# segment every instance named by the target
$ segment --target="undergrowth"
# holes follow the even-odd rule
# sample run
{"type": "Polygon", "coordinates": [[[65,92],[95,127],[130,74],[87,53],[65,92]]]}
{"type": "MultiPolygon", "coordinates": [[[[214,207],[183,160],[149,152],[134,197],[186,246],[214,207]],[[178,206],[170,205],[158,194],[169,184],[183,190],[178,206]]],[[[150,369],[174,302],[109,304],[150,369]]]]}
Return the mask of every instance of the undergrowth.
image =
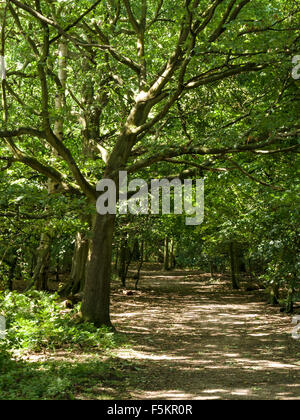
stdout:
{"type": "MultiPolygon", "coordinates": [[[[31,291],[22,294],[15,292],[0,292],[0,314],[6,318],[6,330],[5,335],[0,335],[0,400],[9,399],[24,399],[28,400],[49,399],[62,399],[87,398],[94,393],[93,389],[109,382],[118,381],[123,377],[122,363],[113,357],[111,350],[125,344],[120,335],[113,332],[107,328],[97,328],[91,323],[81,322],[79,304],[68,310],[57,294],[50,294],[43,292],[31,291]],[[67,354],[67,358],[54,357],[58,351],[67,354]],[[46,355],[43,359],[31,357],[35,355],[46,355]],[[50,360],[47,354],[55,354],[50,360]],[[25,355],[30,355],[27,361],[25,355]]],[[[106,392],[100,391],[92,398],[108,399],[106,392]]]]}

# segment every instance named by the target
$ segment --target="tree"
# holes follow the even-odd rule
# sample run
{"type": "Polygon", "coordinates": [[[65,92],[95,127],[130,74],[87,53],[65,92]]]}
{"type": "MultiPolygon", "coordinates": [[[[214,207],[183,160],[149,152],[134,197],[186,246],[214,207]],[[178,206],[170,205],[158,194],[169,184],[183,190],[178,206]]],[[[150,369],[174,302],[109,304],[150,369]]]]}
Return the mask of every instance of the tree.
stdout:
{"type": "MultiPolygon", "coordinates": [[[[285,125],[275,124],[271,132],[262,130],[262,124],[254,125],[249,114],[241,115],[239,108],[227,112],[228,120],[223,129],[208,127],[198,105],[195,110],[197,116],[190,130],[186,115],[195,100],[203,99],[213,85],[227,89],[238,81],[248,85],[253,80],[262,82],[266,76],[271,80],[278,66],[288,67],[292,54],[296,51],[298,4],[290,5],[274,0],[265,5],[255,0],[180,1],[175,4],[171,0],[160,1],[155,5],[147,1],[96,1],[91,7],[89,2],[71,3],[67,7],[56,1],[42,3],[38,0],[25,3],[16,0],[6,1],[2,13],[2,56],[7,55],[8,71],[2,82],[3,111],[4,115],[0,136],[6,143],[1,147],[4,159],[10,163],[20,162],[54,181],[61,193],[86,197],[87,203],[94,204],[97,197],[95,183],[102,177],[112,180],[118,185],[120,170],[127,170],[131,176],[159,164],[175,165],[186,168],[185,176],[209,170],[216,170],[218,158],[228,157],[235,168],[249,175],[232,157],[249,151],[269,153],[295,151],[298,146],[291,141],[300,133],[293,120],[285,125]],[[56,55],[61,43],[68,46],[68,61],[67,102],[65,108],[55,106],[55,98],[62,93],[63,87],[58,75],[59,67],[56,55]],[[64,120],[64,137],[60,138],[54,130],[60,120],[64,120]],[[246,131],[239,132],[241,120],[246,131]],[[250,141],[247,131],[256,136],[250,141]],[[185,136],[178,135],[179,126],[185,136]],[[223,132],[222,138],[215,136],[223,132]]],[[[115,215],[95,214],[82,310],[83,318],[97,325],[110,325],[109,306],[111,264],[115,215]]],[[[251,105],[260,112],[263,100],[261,96],[251,105]]]]}

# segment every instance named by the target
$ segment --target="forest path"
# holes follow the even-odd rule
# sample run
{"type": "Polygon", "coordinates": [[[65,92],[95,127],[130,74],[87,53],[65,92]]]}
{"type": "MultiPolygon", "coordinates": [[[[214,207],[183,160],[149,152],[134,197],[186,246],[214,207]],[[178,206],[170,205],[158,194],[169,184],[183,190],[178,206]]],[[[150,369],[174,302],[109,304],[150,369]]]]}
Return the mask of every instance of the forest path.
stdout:
{"type": "Polygon", "coordinates": [[[183,399],[300,399],[300,360],[299,356],[300,342],[291,338],[291,317],[281,314],[277,308],[272,308],[265,303],[263,292],[232,291],[228,280],[217,278],[211,282],[208,275],[183,271],[165,273],[150,270],[142,272],[141,291],[127,297],[119,288],[113,288],[112,319],[119,332],[124,333],[133,343],[132,349],[120,349],[116,355],[133,363],[133,369],[124,385],[125,399],[159,399],[164,400],[183,399]]]}

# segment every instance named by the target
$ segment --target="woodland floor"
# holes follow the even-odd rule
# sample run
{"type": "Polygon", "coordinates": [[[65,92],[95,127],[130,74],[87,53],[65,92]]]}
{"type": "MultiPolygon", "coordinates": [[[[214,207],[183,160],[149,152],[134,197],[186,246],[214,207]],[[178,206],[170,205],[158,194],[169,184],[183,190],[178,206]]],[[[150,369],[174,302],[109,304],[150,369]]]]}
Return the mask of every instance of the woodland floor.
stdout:
{"type": "MultiPolygon", "coordinates": [[[[113,287],[112,320],[118,331],[124,334],[132,343],[131,348],[118,350],[115,355],[131,366],[125,384],[119,383],[121,399],[160,399],[164,400],[183,399],[300,399],[300,342],[291,337],[291,317],[280,313],[278,308],[272,308],[266,304],[264,291],[247,292],[230,290],[230,279],[218,277],[212,281],[209,275],[186,271],[160,272],[150,268],[143,272],[140,286],[141,290],[129,296],[117,287],[113,287]]],[[[134,286],[129,279],[128,289],[134,286]]]]}
{"type": "Polygon", "coordinates": [[[112,320],[124,345],[105,354],[94,351],[58,351],[27,355],[25,361],[32,362],[65,363],[69,370],[77,363],[84,379],[93,381],[92,387],[76,386],[77,376],[73,381],[73,394],[75,399],[149,400],[185,400],[202,399],[207,400],[300,399],[300,341],[292,338],[291,316],[280,313],[279,309],[267,305],[264,290],[249,292],[242,289],[236,292],[231,289],[229,277],[220,275],[213,279],[207,274],[184,270],[169,272],[160,271],[157,265],[147,265],[142,274],[138,291],[134,291],[134,280],[128,280],[127,289],[134,294],[125,294],[117,281],[112,284],[112,320]],[[109,375],[104,375],[94,367],[86,374],[86,363],[97,361],[111,366],[109,375]]]}

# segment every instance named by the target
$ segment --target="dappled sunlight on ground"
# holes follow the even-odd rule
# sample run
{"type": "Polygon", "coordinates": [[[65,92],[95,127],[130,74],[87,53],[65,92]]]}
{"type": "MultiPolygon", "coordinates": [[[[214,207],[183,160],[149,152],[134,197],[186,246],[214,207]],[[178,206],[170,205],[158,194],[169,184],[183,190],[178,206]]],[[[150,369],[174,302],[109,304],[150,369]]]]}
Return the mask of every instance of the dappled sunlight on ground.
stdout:
{"type": "Polygon", "coordinates": [[[113,285],[112,319],[118,330],[126,335],[133,343],[133,350],[122,349],[116,353],[120,358],[129,360],[135,364],[137,371],[129,380],[128,391],[133,399],[300,399],[300,375],[299,342],[291,338],[291,318],[265,304],[263,292],[259,291],[252,292],[232,291],[228,279],[210,279],[210,275],[179,270],[166,274],[152,270],[143,272],[140,284],[141,290],[129,296],[123,294],[117,285],[113,285]]]}

